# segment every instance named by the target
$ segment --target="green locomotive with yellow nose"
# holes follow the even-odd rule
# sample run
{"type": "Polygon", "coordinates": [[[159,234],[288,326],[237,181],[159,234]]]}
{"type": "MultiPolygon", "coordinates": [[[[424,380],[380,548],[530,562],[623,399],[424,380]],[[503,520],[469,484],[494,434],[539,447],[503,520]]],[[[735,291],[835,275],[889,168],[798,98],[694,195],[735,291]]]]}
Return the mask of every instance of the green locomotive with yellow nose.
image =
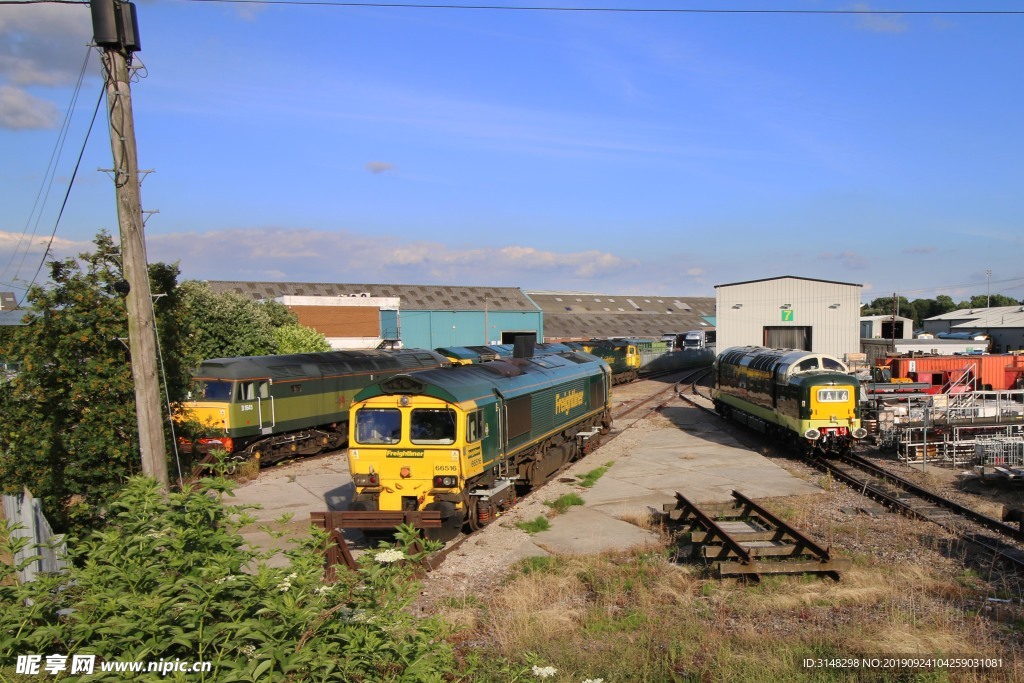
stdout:
{"type": "Polygon", "coordinates": [[[794,444],[803,450],[831,453],[842,453],[850,450],[856,442],[868,434],[861,426],[859,410],[860,383],[840,360],[825,354],[796,350],[748,346],[727,348],[714,361],[712,398],[717,412],[769,435],[794,444]]]}
{"type": "Polygon", "coordinates": [[[436,540],[451,540],[464,526],[472,530],[488,523],[516,501],[517,489],[540,485],[564,465],[588,453],[611,427],[611,370],[606,362],[588,353],[570,352],[490,361],[397,375],[367,387],[357,395],[350,417],[349,462],[355,493],[350,509],[359,512],[377,512],[376,520],[398,526],[407,511],[439,511],[442,528],[426,530],[436,540]]]}
{"type": "Polygon", "coordinates": [[[191,396],[182,408],[184,416],[203,425],[203,434],[191,447],[203,453],[221,448],[235,459],[255,459],[266,465],[291,457],[305,456],[340,447],[347,439],[349,412],[354,396],[367,385],[402,372],[441,367],[451,364],[446,358],[431,351],[410,349],[397,351],[375,350],[348,350],[318,353],[209,359],[194,372],[191,396]]]}

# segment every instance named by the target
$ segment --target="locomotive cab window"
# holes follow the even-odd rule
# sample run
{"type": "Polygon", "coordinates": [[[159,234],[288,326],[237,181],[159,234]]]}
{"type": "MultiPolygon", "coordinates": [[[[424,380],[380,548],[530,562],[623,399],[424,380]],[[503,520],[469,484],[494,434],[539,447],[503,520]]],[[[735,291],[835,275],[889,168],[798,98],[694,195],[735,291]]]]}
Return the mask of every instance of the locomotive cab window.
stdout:
{"type": "Polygon", "coordinates": [[[847,368],[843,364],[836,360],[831,358],[824,357],[822,358],[824,369],[842,372],[847,372],[847,368]]]}
{"type": "Polygon", "coordinates": [[[818,358],[809,358],[802,361],[798,364],[796,368],[796,372],[805,372],[813,370],[819,369],[818,358]]]}
{"type": "Polygon", "coordinates": [[[451,444],[455,442],[456,434],[456,416],[454,412],[448,409],[415,409],[411,411],[410,426],[410,435],[412,443],[421,444],[451,444]]]}
{"type": "Polygon", "coordinates": [[[205,382],[198,382],[194,394],[195,396],[200,397],[204,400],[215,401],[230,401],[232,394],[232,382],[226,381],[214,380],[205,382]]]}
{"type": "Polygon", "coordinates": [[[269,398],[269,383],[265,381],[238,382],[238,401],[252,401],[258,399],[265,399],[269,398]]]}
{"type": "Polygon", "coordinates": [[[483,411],[478,410],[467,415],[467,424],[466,439],[468,443],[473,443],[479,441],[483,435],[483,411]]]}
{"type": "Polygon", "coordinates": [[[400,440],[402,421],[401,411],[395,409],[376,409],[364,408],[357,411],[355,429],[356,441],[362,444],[391,444],[396,443],[400,440]]]}

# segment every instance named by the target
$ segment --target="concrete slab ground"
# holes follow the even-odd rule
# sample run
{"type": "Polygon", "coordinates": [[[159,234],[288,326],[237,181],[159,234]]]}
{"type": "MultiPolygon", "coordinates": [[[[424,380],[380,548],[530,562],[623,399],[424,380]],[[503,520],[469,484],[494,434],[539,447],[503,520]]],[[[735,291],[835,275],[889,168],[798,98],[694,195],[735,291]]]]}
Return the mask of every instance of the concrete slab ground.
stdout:
{"type": "MultiPolygon", "coordinates": [[[[695,502],[726,502],[732,500],[732,491],[737,490],[755,499],[823,493],[820,487],[797,478],[768,459],[738,443],[720,419],[678,402],[663,409],[660,417],[646,420],[627,451],[609,460],[613,464],[594,486],[580,493],[585,503],[551,519],[551,529],[531,536],[533,543],[550,553],[592,554],[611,549],[623,549],[656,541],[656,535],[621,519],[641,519],[652,511],[661,512],[665,503],[676,504],[676,491],[695,502]]],[[[577,466],[585,472],[605,462],[602,447],[577,466]]]]}
{"type": "MultiPolygon", "coordinates": [[[[235,496],[226,500],[229,505],[255,505],[260,507],[247,512],[258,521],[242,529],[241,534],[252,546],[267,550],[292,548],[289,539],[307,537],[310,524],[310,512],[346,509],[354,491],[348,471],[347,458],[341,453],[261,470],[258,478],[240,485],[235,491],[235,496]],[[291,520],[279,521],[285,514],[291,514],[291,520]]],[[[273,566],[284,566],[288,560],[278,554],[269,564],[273,566]]]]}
{"type": "MultiPolygon", "coordinates": [[[[645,545],[657,541],[657,534],[623,520],[645,518],[652,510],[661,512],[665,503],[675,504],[677,491],[695,502],[730,501],[733,489],[756,499],[823,492],[819,487],[797,478],[758,453],[738,443],[721,419],[676,401],[663,408],[659,416],[646,419],[572,467],[569,474],[580,475],[608,462],[614,463],[591,489],[572,488],[586,502],[550,519],[551,529],[529,536],[516,547],[501,550],[518,558],[549,554],[590,554],[645,545]]],[[[238,487],[234,503],[261,505],[251,513],[272,531],[298,536],[304,535],[310,524],[310,511],[344,510],[354,494],[344,454],[339,454],[261,471],[258,479],[238,487]],[[294,514],[290,522],[276,522],[284,512],[294,514]]],[[[260,548],[284,548],[287,542],[254,525],[244,530],[242,535],[260,548]]],[[[469,538],[468,545],[487,544],[486,533],[469,538]]],[[[547,488],[533,495],[552,497],[547,488]]]]}

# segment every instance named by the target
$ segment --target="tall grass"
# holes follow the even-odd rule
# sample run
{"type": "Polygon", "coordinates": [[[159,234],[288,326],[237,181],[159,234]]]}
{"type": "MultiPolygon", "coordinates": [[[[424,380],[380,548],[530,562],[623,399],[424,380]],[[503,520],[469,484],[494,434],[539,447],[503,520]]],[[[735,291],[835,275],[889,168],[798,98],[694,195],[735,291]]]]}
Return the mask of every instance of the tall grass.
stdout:
{"type": "Polygon", "coordinates": [[[709,579],[699,565],[674,565],[664,547],[595,556],[553,556],[528,560],[500,589],[489,593],[475,609],[473,675],[479,680],[503,680],[500,670],[489,671],[487,662],[544,662],[557,668],[557,683],[602,678],[606,683],[642,681],[851,681],[855,680],[956,681],[1024,680],[1024,639],[1012,618],[1002,623],[981,613],[977,604],[995,589],[974,571],[952,570],[958,560],[929,550],[949,551],[943,539],[923,536],[920,527],[892,515],[880,520],[863,516],[812,519],[798,498],[777,507],[798,525],[811,525],[831,541],[857,546],[871,536],[868,527],[874,525],[887,529],[886,550],[879,555],[873,548],[858,552],[858,562],[837,581],[817,577],[770,576],[755,584],[709,579]],[[901,670],[859,672],[805,668],[804,659],[874,657],[888,655],[1002,656],[1002,669],[921,671],[901,670]]]}

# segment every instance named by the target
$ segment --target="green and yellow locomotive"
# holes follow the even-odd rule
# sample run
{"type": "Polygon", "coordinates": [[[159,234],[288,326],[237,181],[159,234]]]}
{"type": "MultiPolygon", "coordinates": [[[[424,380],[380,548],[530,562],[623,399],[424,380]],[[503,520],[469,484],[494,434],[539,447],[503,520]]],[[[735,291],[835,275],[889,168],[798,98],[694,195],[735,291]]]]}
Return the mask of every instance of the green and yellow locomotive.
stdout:
{"type": "MultiPolygon", "coordinates": [[[[449,359],[453,365],[461,365],[485,362],[502,359],[512,358],[515,353],[515,344],[502,344],[500,345],[484,345],[460,347],[439,347],[434,350],[449,359]]],[[[545,355],[553,353],[559,353],[574,350],[580,350],[580,348],[560,343],[534,343],[533,348],[533,355],[545,355]]]]}
{"type": "Polygon", "coordinates": [[[341,446],[347,437],[349,412],[354,396],[367,385],[401,372],[447,366],[449,361],[437,353],[421,350],[349,350],[332,352],[211,359],[204,361],[193,375],[192,395],[183,407],[185,415],[203,425],[205,433],[193,446],[202,453],[219,447],[236,458],[252,458],[268,464],[290,457],[314,454],[341,446]]]}
{"type": "Polygon", "coordinates": [[[637,341],[618,339],[593,339],[588,341],[573,343],[573,345],[578,345],[584,351],[603,359],[609,364],[613,377],[614,384],[632,382],[638,378],[642,362],[640,350],[637,341]]]}
{"type": "Polygon", "coordinates": [[[713,383],[712,396],[717,412],[769,435],[791,441],[809,450],[841,453],[849,450],[856,441],[866,436],[859,417],[859,382],[841,361],[828,355],[803,351],[749,346],[728,348],[717,357],[713,366],[713,383]]]}
{"type": "Polygon", "coordinates": [[[547,480],[561,466],[585,454],[611,426],[611,371],[605,362],[586,353],[570,352],[522,358],[514,358],[397,375],[360,391],[350,413],[349,465],[356,492],[350,510],[379,512],[379,520],[400,522],[405,511],[436,510],[441,513],[442,529],[427,532],[438,540],[451,540],[465,524],[472,530],[492,521],[500,511],[514,504],[517,486],[535,486],[547,480]]]}

